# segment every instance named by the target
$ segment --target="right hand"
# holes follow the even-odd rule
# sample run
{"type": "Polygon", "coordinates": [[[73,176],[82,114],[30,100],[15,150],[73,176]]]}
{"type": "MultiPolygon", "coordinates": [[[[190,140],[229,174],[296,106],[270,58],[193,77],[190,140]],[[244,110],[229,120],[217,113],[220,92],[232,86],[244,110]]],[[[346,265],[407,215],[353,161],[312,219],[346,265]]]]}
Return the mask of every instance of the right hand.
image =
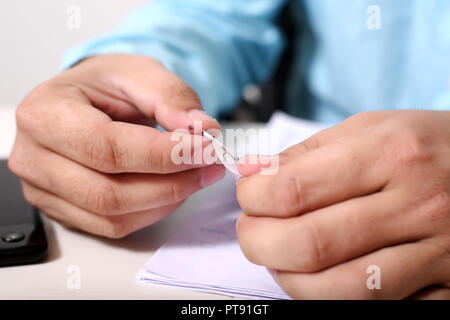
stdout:
{"type": "Polygon", "coordinates": [[[180,128],[189,129],[195,120],[201,120],[203,129],[218,129],[221,125],[202,111],[201,103],[196,93],[179,78],[153,59],[141,56],[116,54],[92,57],[35,88],[20,104],[16,113],[17,133],[9,164],[10,170],[21,178],[25,199],[49,216],[65,225],[110,238],[119,238],[158,221],[177,208],[188,196],[224,177],[224,167],[217,165],[210,166],[189,164],[175,165],[171,160],[172,147],[180,142],[170,140],[171,131],[180,128]],[[162,132],[150,126],[157,123],[169,132],[162,132]]]}

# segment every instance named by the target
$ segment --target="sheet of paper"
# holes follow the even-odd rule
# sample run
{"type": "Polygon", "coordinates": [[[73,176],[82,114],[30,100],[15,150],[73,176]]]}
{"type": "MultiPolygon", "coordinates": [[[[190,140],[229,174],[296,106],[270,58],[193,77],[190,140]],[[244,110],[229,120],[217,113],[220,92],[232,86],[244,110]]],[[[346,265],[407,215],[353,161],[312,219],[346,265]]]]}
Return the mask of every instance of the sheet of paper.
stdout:
{"type": "MultiPolygon", "coordinates": [[[[235,223],[240,211],[235,195],[235,181],[230,175],[212,189],[208,196],[208,200],[198,205],[185,223],[174,234],[147,262],[139,271],[137,275],[137,280],[145,283],[160,285],[167,285],[243,298],[266,299],[290,299],[274,281],[266,269],[251,263],[246,259],[239,247],[235,230],[235,223]]],[[[276,135],[279,142],[277,147],[280,151],[308,137],[324,127],[315,123],[295,119],[281,113],[276,113],[269,122],[267,127],[271,135],[276,135]]]]}
{"type": "MultiPolygon", "coordinates": [[[[236,236],[235,225],[240,209],[233,196],[226,195],[227,201],[223,195],[220,201],[212,201],[203,205],[192,214],[189,219],[145,265],[143,269],[138,275],[139,280],[157,284],[170,285],[240,297],[267,298],[280,299],[287,298],[271,277],[265,268],[249,263],[244,256],[239,247],[236,236]]],[[[232,190],[235,183],[233,177],[229,176],[220,183],[232,190]]]]}

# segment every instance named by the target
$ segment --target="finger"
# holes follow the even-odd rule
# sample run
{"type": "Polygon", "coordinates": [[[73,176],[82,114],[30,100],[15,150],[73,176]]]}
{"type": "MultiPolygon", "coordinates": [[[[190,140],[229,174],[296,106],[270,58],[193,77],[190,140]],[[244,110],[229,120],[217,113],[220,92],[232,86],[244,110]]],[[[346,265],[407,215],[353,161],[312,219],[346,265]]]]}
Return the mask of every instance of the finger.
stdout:
{"type": "Polygon", "coordinates": [[[179,207],[182,203],[175,203],[167,206],[120,216],[102,216],[86,211],[71,204],[41,189],[35,187],[26,182],[22,184],[25,197],[29,202],[50,217],[60,222],[66,226],[72,227],[90,233],[110,238],[121,238],[136,231],[153,224],[159,221],[179,207]]]}
{"type": "Polygon", "coordinates": [[[72,79],[83,79],[83,83],[78,85],[89,99],[92,104],[106,113],[115,120],[134,118],[140,113],[151,119],[155,118],[161,126],[170,131],[181,128],[188,130],[196,119],[201,122],[205,130],[212,128],[220,128],[218,122],[204,113],[196,112],[188,113],[192,110],[202,111],[200,100],[197,95],[180,77],[169,71],[159,62],[152,58],[140,55],[122,54],[108,54],[86,59],[75,68],[71,69],[57,77],[60,81],[73,82],[72,79]]]}
{"type": "Polygon", "coordinates": [[[437,286],[431,286],[433,287],[426,288],[412,295],[409,299],[418,300],[450,300],[450,288],[443,287],[437,286]]]}
{"type": "Polygon", "coordinates": [[[201,135],[201,130],[216,129],[220,128],[219,123],[205,112],[202,107],[200,99],[193,89],[188,86],[181,78],[166,69],[161,65],[157,72],[146,72],[144,70],[134,77],[124,77],[124,90],[128,95],[134,104],[145,114],[149,117],[154,117],[161,126],[170,131],[180,128],[192,130],[195,126],[195,121],[199,121],[201,127],[197,133],[201,135]]]}
{"type": "Polygon", "coordinates": [[[22,164],[21,177],[39,188],[46,190],[85,210],[103,215],[118,215],[147,210],[168,205],[182,201],[195,192],[221,179],[224,175],[224,166],[214,165],[172,174],[161,175],[155,174],[132,174],[109,175],[92,170],[47,150],[41,149],[30,150],[31,147],[27,149],[34,157],[24,156],[27,162],[22,164]]]}
{"type": "MultiPolygon", "coordinates": [[[[194,121],[200,121],[204,129],[220,128],[219,123],[204,112],[199,98],[195,91],[191,88],[179,77],[165,68],[162,64],[151,58],[134,55],[120,55],[106,55],[102,56],[102,67],[111,64],[111,72],[106,79],[102,79],[107,87],[112,87],[122,94],[122,99],[130,103],[149,118],[156,118],[157,122],[167,130],[172,131],[180,128],[189,129],[194,127],[194,121]]],[[[90,64],[87,60],[86,67],[98,68],[98,64],[90,64]]]]}
{"type": "Polygon", "coordinates": [[[282,165],[287,162],[288,162],[288,158],[283,155],[284,154],[270,156],[266,155],[257,155],[251,154],[253,155],[247,155],[239,159],[238,165],[238,169],[241,175],[245,177],[252,175],[264,169],[273,168],[274,166],[278,166],[282,165]]]}
{"type": "Polygon", "coordinates": [[[244,176],[249,176],[271,166],[275,161],[274,157],[278,157],[279,165],[282,165],[294,159],[300,155],[319,148],[347,135],[354,134],[391,116],[394,111],[388,111],[366,112],[357,114],[347,119],[332,127],[320,131],[308,138],[288,148],[277,155],[271,157],[250,155],[244,157],[240,160],[238,168],[240,173],[244,176]]]}
{"type": "Polygon", "coordinates": [[[433,232],[435,225],[431,225],[424,220],[427,215],[421,214],[422,207],[406,206],[404,202],[407,192],[396,189],[360,198],[353,199],[297,217],[286,219],[247,216],[244,212],[238,220],[237,225],[238,238],[241,247],[248,260],[256,264],[279,270],[298,272],[316,272],[385,247],[411,241],[422,239],[433,232]]]}
{"type": "Polygon", "coordinates": [[[378,191],[389,181],[390,174],[390,168],[384,164],[382,143],[372,137],[370,131],[355,137],[344,138],[323,147],[301,155],[285,164],[280,166],[276,175],[254,175],[240,179],[237,184],[237,197],[243,211],[251,215],[286,217],[294,216],[340,202],[354,197],[363,196],[378,191]]]}
{"type": "Polygon", "coordinates": [[[38,143],[66,157],[96,170],[108,173],[131,172],[154,173],[169,173],[182,171],[196,167],[205,166],[205,161],[190,161],[196,153],[211,142],[207,139],[193,136],[188,133],[179,132],[175,133],[162,132],[154,128],[122,122],[111,121],[105,114],[76,98],[71,98],[67,100],[55,99],[56,92],[50,98],[47,94],[43,102],[38,104],[25,102],[17,112],[17,123],[19,128],[38,143]],[[181,150],[183,161],[179,162],[174,161],[174,150],[181,150]],[[58,106],[58,112],[56,117],[54,110],[58,106]]]}
{"type": "Polygon", "coordinates": [[[203,110],[200,99],[193,89],[188,86],[181,78],[162,67],[156,72],[144,72],[139,74],[138,77],[132,77],[123,78],[125,91],[136,106],[140,110],[149,117],[154,117],[161,126],[170,131],[181,128],[192,130],[197,125],[201,125],[197,134],[201,134],[201,130],[216,129],[220,129],[220,124],[203,110]],[[195,121],[200,122],[196,124],[195,121]]]}
{"type": "Polygon", "coordinates": [[[362,257],[317,273],[297,273],[277,271],[275,276],[276,280],[287,294],[296,299],[403,299],[426,287],[442,281],[442,275],[437,271],[442,269],[441,265],[446,254],[444,247],[434,245],[426,241],[420,241],[384,248],[362,257]],[[378,275],[380,276],[380,289],[375,288],[377,284],[375,280],[378,275]]]}

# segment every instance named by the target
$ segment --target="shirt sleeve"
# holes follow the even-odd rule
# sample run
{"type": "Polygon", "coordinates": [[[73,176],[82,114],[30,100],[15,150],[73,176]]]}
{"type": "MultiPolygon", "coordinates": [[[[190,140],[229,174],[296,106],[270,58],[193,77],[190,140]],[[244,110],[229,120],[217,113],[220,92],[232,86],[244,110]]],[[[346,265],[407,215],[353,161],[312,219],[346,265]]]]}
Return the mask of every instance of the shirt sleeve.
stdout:
{"type": "Polygon", "coordinates": [[[153,0],[128,16],[116,30],[109,34],[70,50],[63,59],[62,67],[67,68],[85,58],[96,55],[111,53],[129,53],[143,55],[155,58],[164,64],[166,68],[178,75],[197,92],[206,111],[216,117],[222,112],[228,112],[240,99],[243,87],[250,83],[259,83],[268,78],[275,69],[284,44],[283,36],[274,21],[286,0],[153,0]]]}

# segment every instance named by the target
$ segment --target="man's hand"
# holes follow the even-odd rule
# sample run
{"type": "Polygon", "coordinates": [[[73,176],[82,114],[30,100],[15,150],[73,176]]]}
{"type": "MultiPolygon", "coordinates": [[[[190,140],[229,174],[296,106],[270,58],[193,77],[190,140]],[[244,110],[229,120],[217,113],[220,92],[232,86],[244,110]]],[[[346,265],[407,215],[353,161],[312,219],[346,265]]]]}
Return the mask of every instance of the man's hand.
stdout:
{"type": "Polygon", "coordinates": [[[364,299],[381,298],[385,299],[420,298],[450,298],[450,111],[388,111],[364,113],[354,116],[334,127],[323,131],[280,154],[280,168],[275,176],[256,174],[262,166],[241,163],[240,170],[246,177],[239,180],[237,187],[237,196],[243,211],[237,223],[237,233],[242,250],[250,262],[269,267],[280,285],[291,297],[301,299],[344,299],[349,298],[364,299]],[[369,290],[366,284],[368,278],[367,267],[377,265],[381,271],[381,288],[369,290]]]}
{"type": "MultiPolygon", "coordinates": [[[[157,123],[169,131],[180,128],[189,129],[195,120],[202,121],[203,129],[220,128],[219,124],[203,112],[197,95],[180,78],[166,70],[159,62],[147,57],[128,55],[105,55],[90,58],[33,90],[18,107],[16,115],[17,125],[17,135],[9,163],[10,169],[22,179],[23,191],[27,200],[51,217],[66,225],[111,238],[119,238],[158,221],[174,210],[191,194],[223,177],[225,169],[216,165],[209,166],[184,164],[175,166],[171,158],[172,147],[180,142],[171,140],[171,133],[160,131],[150,126],[157,123]]],[[[189,142],[194,137],[186,133],[189,137],[183,140],[189,142]]]]}

